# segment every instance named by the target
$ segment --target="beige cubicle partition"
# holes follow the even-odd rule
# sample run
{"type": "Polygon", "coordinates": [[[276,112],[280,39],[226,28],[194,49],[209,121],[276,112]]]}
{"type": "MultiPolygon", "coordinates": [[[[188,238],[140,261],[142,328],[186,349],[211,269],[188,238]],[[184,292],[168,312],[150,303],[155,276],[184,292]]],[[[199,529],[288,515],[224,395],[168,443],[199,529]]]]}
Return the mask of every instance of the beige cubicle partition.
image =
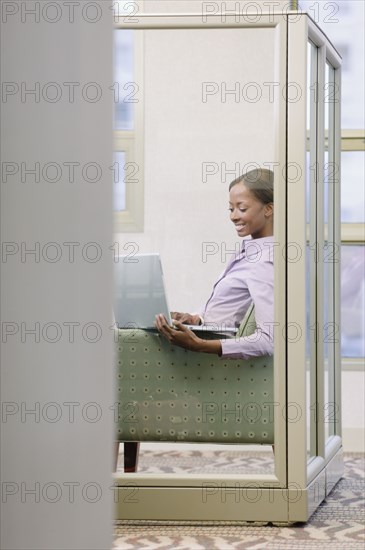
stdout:
{"type": "Polygon", "coordinates": [[[254,19],[231,14],[140,14],[135,18],[123,17],[116,24],[117,33],[133,29],[140,92],[134,131],[130,136],[143,179],[138,183],[144,218],[138,227],[128,227],[128,240],[141,252],[159,251],[163,259],[168,294],[174,296],[174,309],[193,310],[199,306],[198,295],[202,297],[222,269],[227,252],[237,246],[225,211],[228,183],[241,173],[260,165],[274,170],[275,296],[273,410],[275,452],[273,472],[239,474],[115,474],[118,519],[185,520],[306,521],[341,476],[339,321],[339,108],[340,62],[338,54],[307,14],[271,12],[254,19]],[[206,497],[209,486],[216,490],[206,497]]]}

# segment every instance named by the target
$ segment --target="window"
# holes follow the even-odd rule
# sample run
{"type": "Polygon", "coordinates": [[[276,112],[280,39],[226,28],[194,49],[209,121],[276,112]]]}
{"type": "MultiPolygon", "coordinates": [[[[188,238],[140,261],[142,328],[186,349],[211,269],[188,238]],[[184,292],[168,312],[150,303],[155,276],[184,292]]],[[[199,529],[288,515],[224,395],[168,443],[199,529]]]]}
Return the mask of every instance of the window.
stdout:
{"type": "Polygon", "coordinates": [[[344,365],[354,363],[354,359],[365,357],[365,322],[363,308],[365,297],[365,261],[364,187],[365,181],[364,167],[365,155],[364,78],[364,47],[363,32],[365,4],[356,0],[337,1],[335,2],[318,2],[300,1],[300,8],[309,14],[324,31],[343,57],[342,77],[341,170],[342,182],[341,197],[342,283],[341,313],[342,317],[342,353],[344,365]]]}
{"type": "MultiPolygon", "coordinates": [[[[138,32],[126,28],[114,30],[114,81],[113,86],[115,110],[114,115],[115,154],[113,167],[114,179],[115,232],[138,232],[143,231],[143,98],[142,48],[143,31],[138,32]]],[[[126,0],[121,0],[113,3],[114,13],[116,23],[120,20],[127,23],[133,16],[137,4],[126,0]]]]}

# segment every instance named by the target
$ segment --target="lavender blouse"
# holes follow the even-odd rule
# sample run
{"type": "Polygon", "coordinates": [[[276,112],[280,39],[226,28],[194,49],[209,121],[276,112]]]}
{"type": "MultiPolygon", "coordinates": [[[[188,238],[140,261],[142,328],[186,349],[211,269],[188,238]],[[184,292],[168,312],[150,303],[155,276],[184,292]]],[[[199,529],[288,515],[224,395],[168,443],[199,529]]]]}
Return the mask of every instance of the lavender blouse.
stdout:
{"type": "Polygon", "coordinates": [[[253,356],[273,355],[274,299],[274,237],[264,237],[264,238],[244,240],[241,252],[232,258],[214,286],[212,293],[203,310],[199,313],[203,319],[205,324],[211,324],[230,326],[239,326],[251,303],[255,305],[256,330],[251,336],[229,338],[221,340],[222,350],[222,358],[238,358],[247,359],[253,356]]]}

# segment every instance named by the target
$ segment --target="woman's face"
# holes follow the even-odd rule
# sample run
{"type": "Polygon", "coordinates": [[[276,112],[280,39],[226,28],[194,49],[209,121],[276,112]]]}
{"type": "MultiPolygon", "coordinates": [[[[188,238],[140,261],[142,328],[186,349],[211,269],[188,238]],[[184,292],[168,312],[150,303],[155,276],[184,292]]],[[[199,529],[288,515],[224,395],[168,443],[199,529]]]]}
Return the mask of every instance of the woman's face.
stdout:
{"type": "Polygon", "coordinates": [[[237,234],[241,237],[245,237],[250,235],[253,239],[265,237],[273,235],[273,204],[264,204],[258,200],[244,184],[238,183],[232,187],[229,193],[229,202],[230,218],[236,228],[237,234]]]}

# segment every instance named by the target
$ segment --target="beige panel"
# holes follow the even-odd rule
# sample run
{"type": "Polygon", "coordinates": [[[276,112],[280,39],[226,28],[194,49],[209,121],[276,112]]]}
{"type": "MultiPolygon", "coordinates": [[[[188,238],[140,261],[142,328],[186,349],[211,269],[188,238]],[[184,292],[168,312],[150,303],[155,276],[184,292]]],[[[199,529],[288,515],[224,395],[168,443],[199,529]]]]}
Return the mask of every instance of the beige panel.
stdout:
{"type": "Polygon", "coordinates": [[[229,488],[213,483],[208,486],[198,489],[188,488],[184,489],[170,488],[156,488],[137,487],[132,484],[126,489],[115,489],[116,519],[182,520],[251,521],[288,521],[288,499],[297,498],[297,494],[288,494],[286,490],[253,489],[239,488],[229,488]]]}
{"type": "Polygon", "coordinates": [[[112,459],[113,427],[109,411],[114,392],[113,345],[110,330],[113,279],[110,246],[112,242],[112,179],[109,167],[112,163],[112,97],[108,88],[112,80],[112,22],[110,16],[111,1],[102,1],[82,12],[85,3],[75,2],[73,22],[66,2],[1,2],[1,77],[16,93],[4,97],[1,106],[1,161],[14,163],[18,170],[1,189],[1,242],[14,243],[13,252],[1,265],[1,319],[15,330],[1,345],[1,403],[7,404],[1,426],[1,474],[2,480],[1,549],[98,549],[110,547],[112,530],[112,500],[109,488],[112,459]]]}
{"type": "Polygon", "coordinates": [[[289,81],[297,82],[303,91],[300,101],[288,104],[288,158],[300,168],[301,178],[296,182],[288,185],[288,228],[289,236],[288,240],[298,244],[301,254],[297,261],[288,263],[288,322],[293,323],[302,329],[301,339],[288,345],[288,389],[289,401],[297,403],[301,413],[297,422],[288,424],[288,476],[289,482],[298,483],[301,487],[306,486],[306,386],[306,354],[305,337],[306,315],[306,298],[305,291],[301,290],[306,288],[305,277],[306,272],[305,255],[306,242],[305,223],[305,208],[306,124],[306,77],[307,55],[307,34],[306,19],[302,18],[300,22],[290,23],[288,28],[289,38],[289,81]]]}

